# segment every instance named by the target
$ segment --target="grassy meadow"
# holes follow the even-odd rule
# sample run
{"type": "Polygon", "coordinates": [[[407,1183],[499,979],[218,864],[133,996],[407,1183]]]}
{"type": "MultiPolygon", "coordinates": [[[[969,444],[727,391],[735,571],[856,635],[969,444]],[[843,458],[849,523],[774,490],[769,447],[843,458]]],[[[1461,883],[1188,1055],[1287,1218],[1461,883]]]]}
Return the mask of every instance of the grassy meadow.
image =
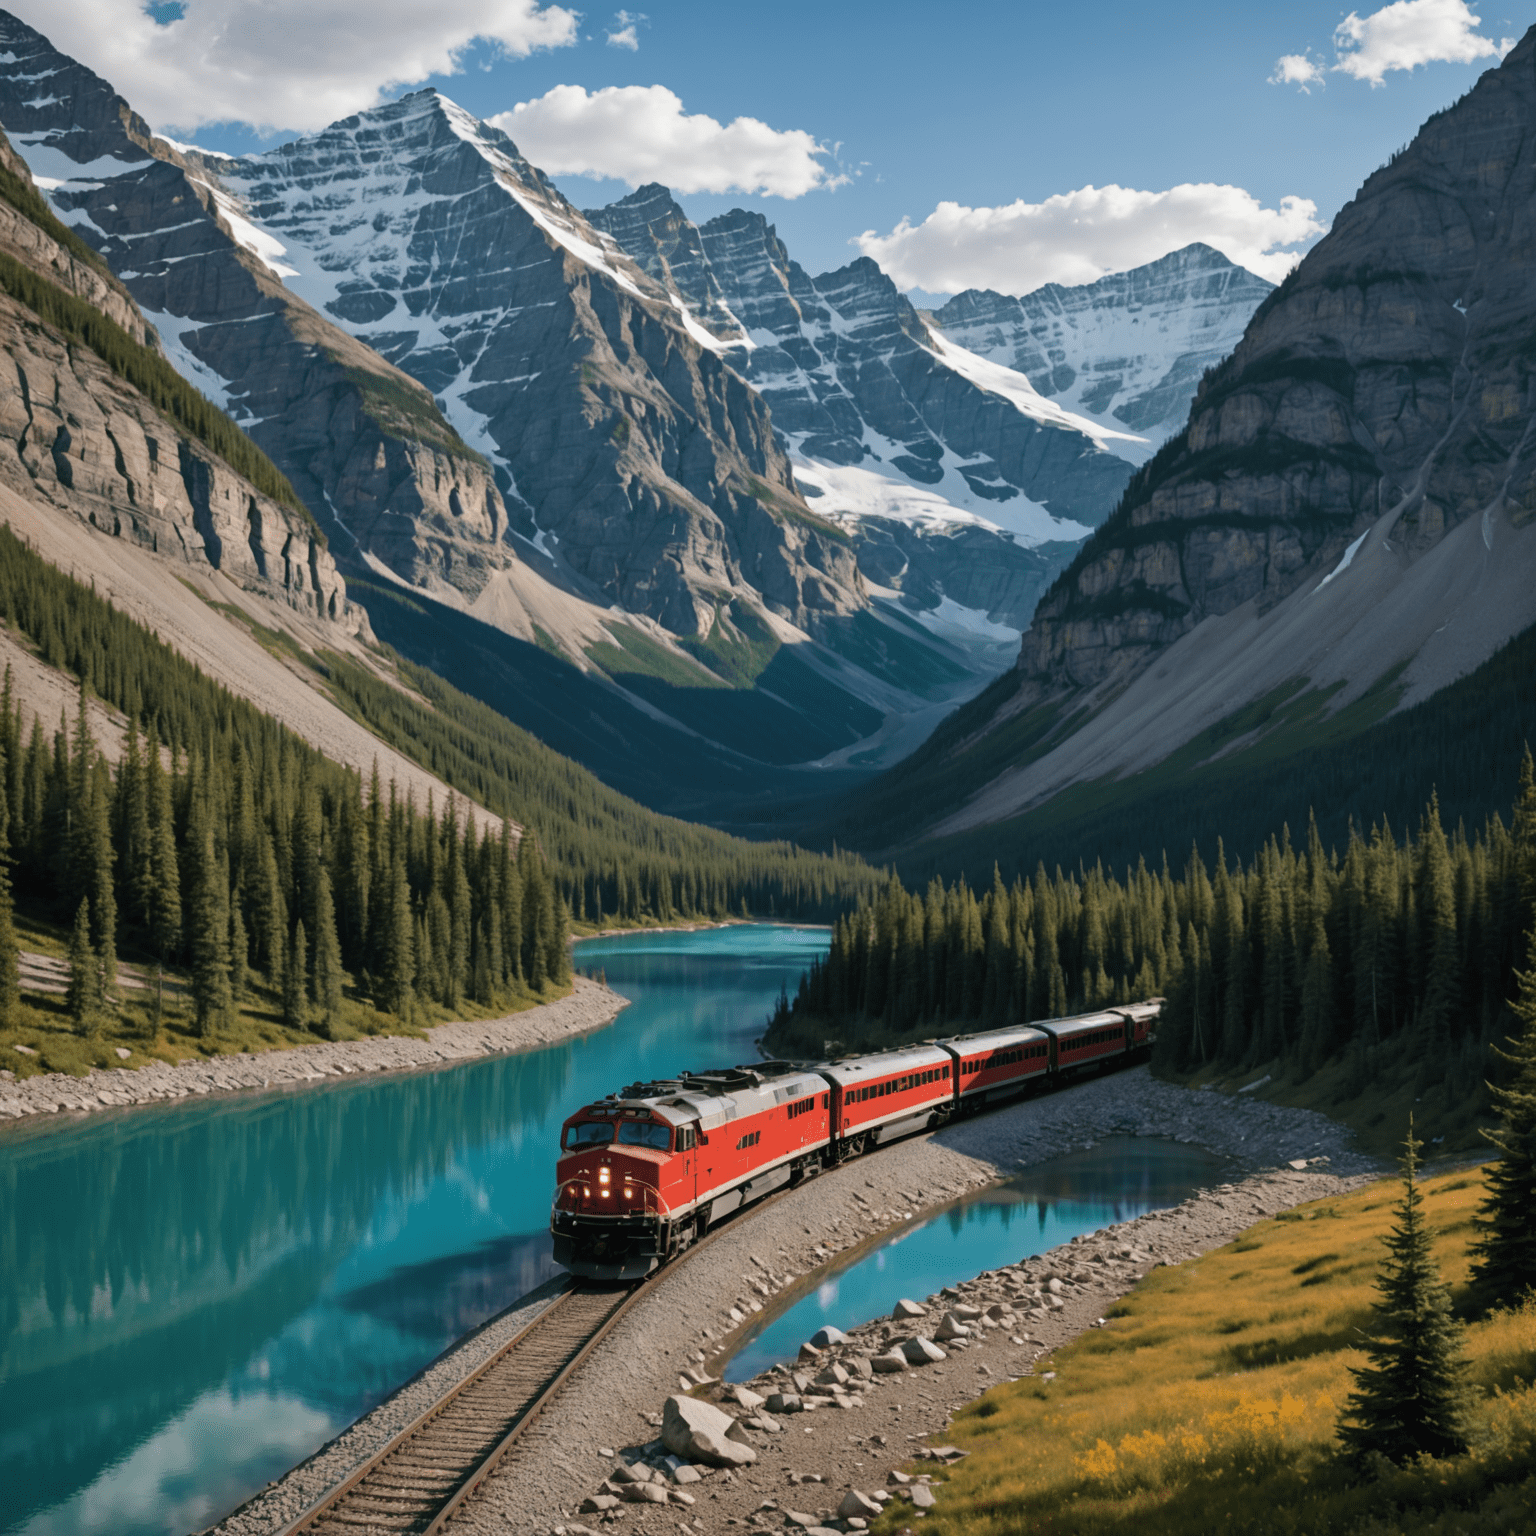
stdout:
{"type": "MultiPolygon", "coordinates": [[[[89,1037],[75,1031],[62,995],[21,984],[21,1002],[9,1024],[0,1024],[0,1065],[21,1079],[50,1071],[82,1076],[93,1068],[141,1067],[154,1058],[173,1064],[182,1060],[290,1048],[325,1040],[345,1040],[390,1035],[424,1038],[425,1028],[441,1022],[503,1017],[569,994],[570,985],[548,985],[541,992],[523,992],[487,1007],[467,997],[453,1013],[430,999],[417,999],[410,1021],[377,1009],[347,981],[340,1011],[327,1024],[317,1016],[309,1029],[296,1029],[283,1024],[281,994],[256,971],[249,972],[245,990],[219,1028],[205,1037],[198,1034],[185,973],[166,968],[159,1021],[155,1020],[150,997],[152,966],[123,960],[118,973],[129,983],[120,989],[120,1006],[103,1015],[89,1037]]],[[[68,949],[63,929],[18,916],[18,936],[22,952],[63,960],[68,949]]]]}
{"type": "MultiPolygon", "coordinates": [[[[1402,1184],[1383,1180],[1351,1195],[1304,1206],[1247,1230],[1235,1243],[1179,1266],[1158,1268],[1114,1309],[1110,1320],[1036,1365],[1037,1375],[997,1387],[957,1416],[949,1438],[972,1455],[953,1469],[922,1529],[930,1536],[1395,1536],[1475,1536],[1536,1530],[1536,1301],[1469,1326],[1465,1343],[1474,1390],[1473,1449],[1462,1457],[1400,1469],[1383,1462],[1368,1476],[1355,1471],[1336,1451],[1335,1431],[1372,1319],[1375,1274],[1402,1184]]],[[[1477,1170],[1436,1177],[1423,1184],[1438,1264],[1459,1302],[1465,1291],[1472,1217],[1483,1191],[1477,1170]]],[[[912,1518],[907,1506],[881,1519],[876,1532],[894,1531],[912,1518]]]]}

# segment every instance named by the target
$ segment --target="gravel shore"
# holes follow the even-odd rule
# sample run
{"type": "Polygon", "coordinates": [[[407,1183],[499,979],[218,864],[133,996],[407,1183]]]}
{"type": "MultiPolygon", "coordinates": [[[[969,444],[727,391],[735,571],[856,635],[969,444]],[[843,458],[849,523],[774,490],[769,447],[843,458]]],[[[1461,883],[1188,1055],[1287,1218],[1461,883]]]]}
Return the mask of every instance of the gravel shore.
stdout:
{"type": "Polygon", "coordinates": [[[81,1114],[190,1097],[268,1088],[355,1074],[420,1069],[549,1044],[611,1023],[628,1001],[595,981],[577,975],[569,996],[497,1019],[453,1022],[430,1027],[426,1039],[382,1036],[339,1042],[321,1042],[292,1049],[184,1060],[174,1067],[155,1060],[138,1069],[91,1070],[84,1078],[53,1072],[18,1081],[0,1072],[0,1120],[59,1113],[81,1114]]]}
{"type": "MultiPolygon", "coordinates": [[[[658,1433],[662,1405],[685,1369],[714,1374],[766,1309],[778,1310],[813,1287],[839,1257],[998,1179],[1111,1135],[1166,1136],[1226,1155],[1237,1164],[1233,1181],[1167,1210],[1077,1241],[971,1290],[979,1296],[1012,1294],[1054,1274],[1061,1278],[1060,1307],[1009,1330],[992,1329],[939,1364],[876,1380],[833,1413],[785,1415],[776,1434],[748,1430],[760,1459],[744,1471],[707,1473],[691,1490],[694,1506],[624,1504],[604,1522],[644,1533],[714,1532],[749,1523],[761,1502],[829,1517],[850,1486],[872,1492],[961,1406],[997,1381],[1029,1371],[1039,1356],[1094,1323],[1152,1262],[1176,1262],[1225,1243],[1251,1223],[1291,1205],[1352,1187],[1380,1166],[1353,1150],[1350,1132],[1321,1116],[1244,1098],[1173,1088],[1137,1067],[921,1136],[825,1173],[785,1199],[735,1219],[707,1248],[653,1286],[455,1521],[465,1531],[579,1534],[600,1517],[577,1512],[621,1459],[634,1462],[658,1433]],[[1286,1164],[1320,1158],[1329,1162],[1296,1170],[1286,1164]]],[[[316,1457],[216,1529],[231,1536],[268,1536],[315,1496],[327,1475],[339,1479],[423,1407],[427,1390],[444,1390],[486,1357],[490,1327],[444,1355],[431,1371],[369,1415],[316,1457]]],[[[883,1348],[884,1319],[855,1331],[845,1354],[867,1355],[883,1348]]],[[[933,1307],[900,1334],[932,1333],[943,1312],[933,1307]]],[[[541,1305],[561,1285],[558,1280],[518,1307],[541,1305]]],[[[522,1323],[490,1325],[504,1339],[522,1323]]],[[[762,1394],[785,1389],[782,1380],[769,1379],[762,1394]]],[[[768,1524],[782,1526],[783,1514],[767,1512],[768,1524]]]]}

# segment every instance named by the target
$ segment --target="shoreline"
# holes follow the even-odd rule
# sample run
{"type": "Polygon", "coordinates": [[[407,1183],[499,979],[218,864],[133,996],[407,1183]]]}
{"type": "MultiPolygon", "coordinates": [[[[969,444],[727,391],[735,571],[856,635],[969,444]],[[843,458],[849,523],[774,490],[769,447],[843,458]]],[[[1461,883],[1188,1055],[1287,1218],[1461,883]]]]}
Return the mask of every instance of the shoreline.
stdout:
{"type": "Polygon", "coordinates": [[[66,1114],[72,1119],[109,1110],[132,1109],[185,1099],[300,1086],[329,1079],[436,1068],[552,1044],[609,1025],[629,1003],[627,999],[587,977],[574,975],[569,995],[497,1019],[452,1021],[428,1027],[425,1037],[382,1035],[347,1041],[324,1041],[254,1054],[242,1053],[185,1059],[174,1067],[154,1060],[139,1068],[93,1069],[83,1077],[50,1072],[22,1079],[0,1078],[0,1125],[66,1114]]]}
{"type": "MultiPolygon", "coordinates": [[[[1205,1147],[1240,1164],[1219,1188],[1023,1261],[1021,1268],[1087,1264],[1131,1230],[1166,1263],[1225,1242],[1263,1216],[1383,1171],[1376,1161],[1354,1150],[1349,1130],[1314,1113],[1162,1083],[1139,1066],[901,1142],[823,1173],[786,1200],[724,1224],[715,1242],[675,1272],[663,1274],[455,1521],[469,1531],[582,1535],[581,1501],[596,1492],[621,1452],[631,1461],[657,1433],[662,1405],[686,1368],[716,1372],[749,1331],[869,1247],[1002,1179],[1106,1136],[1151,1135],[1205,1147]],[[1325,1167],[1289,1168],[1287,1162],[1322,1157],[1325,1167]]],[[[882,1379],[865,1407],[834,1415],[830,1433],[808,1415],[785,1418],[779,1435],[751,1433],[761,1460],[745,1474],[711,1474],[692,1510],[624,1504],[621,1526],[671,1536],[678,1517],[694,1517],[694,1529],[723,1535],[728,1524],[742,1527],[765,1496],[797,1509],[840,1500],[847,1488],[883,1486],[887,1469],[910,1460],[912,1443],[943,1428],[950,1409],[1034,1365],[1037,1351],[1056,1348],[1089,1327],[1132,1282],[1133,1269],[1109,1260],[1092,1266],[1098,1289],[1069,1281],[1064,1307],[1031,1331],[1027,1351],[1007,1345],[1000,1329],[975,1353],[990,1362],[986,1376],[967,1361],[967,1386],[951,1386],[942,1405],[922,1401],[954,1377],[959,1362],[882,1379]],[[788,1502],[782,1461],[829,1483],[788,1502]],[[1126,1282],[1111,1295],[1102,1282],[1126,1282]]],[[[419,1409],[422,1378],[407,1384],[291,1472],[212,1528],[221,1536],[274,1536],[332,1481],[340,1481],[419,1409]]],[[[486,1357],[488,1329],[509,1338],[503,1319],[558,1292],[553,1281],[444,1352],[428,1371],[435,1391],[445,1391],[486,1357]]],[[[931,1332],[940,1311],[916,1322],[931,1332]]],[[[885,1326],[882,1318],[849,1335],[885,1326]]]]}

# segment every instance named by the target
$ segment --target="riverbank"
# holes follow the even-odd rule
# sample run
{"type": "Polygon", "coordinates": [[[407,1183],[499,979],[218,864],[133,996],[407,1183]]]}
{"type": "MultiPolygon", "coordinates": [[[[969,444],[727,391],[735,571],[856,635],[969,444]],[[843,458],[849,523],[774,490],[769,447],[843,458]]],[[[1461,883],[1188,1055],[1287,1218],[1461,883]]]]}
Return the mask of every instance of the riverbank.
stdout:
{"type": "Polygon", "coordinates": [[[0,1121],[55,1114],[84,1114],[195,1097],[291,1086],[359,1074],[412,1071],[548,1045],[610,1024],[628,1001],[598,982],[576,975],[568,996],[497,1019],[449,1022],[426,1028],[424,1038],[383,1035],[267,1051],[185,1059],[173,1066],[155,1059],[141,1068],[93,1069],[83,1077],[49,1072],[19,1080],[0,1070],[0,1121]]]}
{"type": "MultiPolygon", "coordinates": [[[[697,1257],[658,1279],[566,1392],[525,1435],[484,1490],[458,1517],[466,1530],[540,1533],[592,1521],[577,1512],[614,1464],[602,1451],[635,1453],[657,1433],[661,1405],[685,1368],[717,1371],[767,1308],[778,1309],[817,1286],[834,1263],[996,1180],[1110,1135],[1168,1136],[1233,1158],[1232,1181],[1177,1208],[1138,1219],[1132,1241],[1113,1229],[1065,1247],[1091,1281],[1064,1280],[1063,1308],[1029,1330],[1028,1347],[1011,1346],[997,1329],[962,1375],[957,1361],[889,1379],[861,1405],[824,1418],[785,1417],[780,1435],[755,1437],[763,1458],[747,1475],[713,1475],[692,1511],[624,1504],[624,1522],[642,1531],[671,1531],[679,1515],[689,1513],[694,1530],[713,1532],[744,1523],[765,1497],[797,1510],[827,1502],[823,1494],[789,1496],[786,1472],[844,1479],[833,1505],[849,1485],[875,1487],[910,1454],[909,1441],[941,1430],[950,1410],[1002,1376],[1017,1374],[1100,1316],[1138,1271],[1120,1261],[1089,1265],[1093,1254],[1129,1245],[1167,1263],[1221,1244],[1264,1215],[1345,1187],[1377,1170],[1374,1161],[1354,1151],[1348,1131],[1322,1117],[1240,1097],[1178,1089],[1137,1068],[1016,1105],[886,1149],[819,1176],[790,1197],[731,1221],[697,1257]],[[1281,1165],[1312,1158],[1333,1160],[1299,1170],[1281,1165]]],[[[410,1416],[396,1395],[307,1463],[217,1527],[222,1536],[272,1536],[318,1489],[320,1468],[338,1480],[410,1416]]],[[[484,1358],[483,1336],[444,1354],[431,1370],[444,1391],[484,1358]]]]}

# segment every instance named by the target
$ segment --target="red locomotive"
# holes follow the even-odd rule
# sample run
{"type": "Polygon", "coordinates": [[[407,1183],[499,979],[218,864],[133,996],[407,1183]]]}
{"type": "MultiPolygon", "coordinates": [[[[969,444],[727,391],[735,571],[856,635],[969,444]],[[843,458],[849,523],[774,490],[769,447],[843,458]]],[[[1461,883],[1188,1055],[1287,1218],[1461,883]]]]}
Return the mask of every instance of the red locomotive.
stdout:
{"type": "Polygon", "coordinates": [[[576,1112],[563,1126],[551,1223],[555,1261],[581,1277],[639,1279],[695,1241],[718,1218],[807,1173],[965,1113],[1146,1053],[1162,1003],[1158,1000],[812,1065],[770,1061],[634,1085],[576,1112]]]}

